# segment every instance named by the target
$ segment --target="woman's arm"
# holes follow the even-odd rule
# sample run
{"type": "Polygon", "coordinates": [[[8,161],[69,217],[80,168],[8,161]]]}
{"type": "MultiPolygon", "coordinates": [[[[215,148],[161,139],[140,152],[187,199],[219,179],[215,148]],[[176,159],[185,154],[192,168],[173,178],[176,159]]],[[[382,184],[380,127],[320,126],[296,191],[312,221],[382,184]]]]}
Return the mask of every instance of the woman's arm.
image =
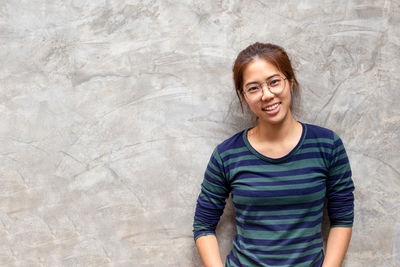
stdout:
{"type": "Polygon", "coordinates": [[[322,267],[340,267],[342,263],[349,245],[350,239],[351,239],[352,229],[351,227],[331,227],[330,230],[327,243],[326,254],[322,267]]]}
{"type": "Polygon", "coordinates": [[[206,267],[223,267],[222,263],[217,240],[215,234],[215,230],[225,207],[225,200],[229,197],[230,191],[230,187],[225,177],[224,166],[217,148],[215,148],[206,170],[200,192],[197,202],[194,219],[193,226],[194,239],[200,255],[203,262],[206,267]]]}
{"type": "Polygon", "coordinates": [[[223,264],[221,260],[218,244],[217,240],[215,235],[207,235],[199,237],[196,241],[196,245],[198,249],[201,258],[205,267],[223,267],[223,264]]]}
{"type": "Polygon", "coordinates": [[[334,132],[333,139],[333,149],[331,155],[329,173],[327,181],[327,197],[328,201],[327,206],[328,214],[330,221],[330,230],[327,243],[326,253],[323,265],[323,267],[340,267],[345,256],[351,237],[354,218],[354,184],[352,178],[352,173],[346,151],[340,138],[334,132]]]}

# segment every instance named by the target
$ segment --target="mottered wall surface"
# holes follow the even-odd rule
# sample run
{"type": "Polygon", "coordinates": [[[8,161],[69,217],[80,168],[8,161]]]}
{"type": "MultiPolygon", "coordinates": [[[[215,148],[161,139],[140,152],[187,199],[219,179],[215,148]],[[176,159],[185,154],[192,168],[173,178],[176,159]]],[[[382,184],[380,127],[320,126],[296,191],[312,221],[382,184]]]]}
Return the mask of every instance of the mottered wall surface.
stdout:
{"type": "MultiPolygon", "coordinates": [[[[244,128],[252,125],[252,119],[247,110],[242,114],[233,89],[231,68],[237,53],[255,41],[275,43],[285,47],[291,57],[302,88],[301,101],[296,103],[296,119],[334,129],[343,139],[351,161],[355,186],[356,206],[353,236],[344,266],[400,266],[400,75],[400,4],[398,0],[278,1],[241,1],[237,0],[203,1],[163,0],[45,1],[2,1],[0,8],[0,266],[202,266],[192,237],[192,223],[195,205],[206,165],[215,145],[244,128]]],[[[217,230],[223,257],[229,252],[234,231],[233,205],[229,203],[217,230]]]]}

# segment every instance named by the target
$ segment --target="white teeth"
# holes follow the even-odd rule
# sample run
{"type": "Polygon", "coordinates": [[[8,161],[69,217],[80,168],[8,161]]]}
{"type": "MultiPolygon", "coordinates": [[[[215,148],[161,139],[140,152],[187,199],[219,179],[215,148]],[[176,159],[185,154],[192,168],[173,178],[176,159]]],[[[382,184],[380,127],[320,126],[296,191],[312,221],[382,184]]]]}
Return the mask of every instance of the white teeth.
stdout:
{"type": "Polygon", "coordinates": [[[279,103],[275,104],[269,107],[268,107],[264,109],[269,111],[274,109],[278,107],[279,104],[277,104],[279,103]]]}

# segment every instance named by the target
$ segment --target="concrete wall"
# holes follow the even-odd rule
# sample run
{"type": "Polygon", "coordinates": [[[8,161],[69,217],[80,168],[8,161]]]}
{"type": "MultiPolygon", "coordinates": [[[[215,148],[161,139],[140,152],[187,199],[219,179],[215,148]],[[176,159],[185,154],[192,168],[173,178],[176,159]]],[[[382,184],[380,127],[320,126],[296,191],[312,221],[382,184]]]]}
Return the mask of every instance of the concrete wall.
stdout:
{"type": "MultiPolygon", "coordinates": [[[[292,58],[302,89],[302,101],[296,106],[299,120],[331,128],[341,136],[346,146],[352,165],[356,187],[356,214],[353,238],[344,266],[399,266],[400,232],[400,3],[396,0],[278,1],[198,0],[98,0],[0,1],[0,266],[201,266],[191,232],[195,205],[206,164],[215,145],[252,123],[249,115],[241,113],[233,90],[231,68],[238,51],[255,41],[278,43],[285,47],[292,58]]],[[[229,203],[218,230],[223,256],[229,251],[234,228],[232,207],[229,203]]]]}

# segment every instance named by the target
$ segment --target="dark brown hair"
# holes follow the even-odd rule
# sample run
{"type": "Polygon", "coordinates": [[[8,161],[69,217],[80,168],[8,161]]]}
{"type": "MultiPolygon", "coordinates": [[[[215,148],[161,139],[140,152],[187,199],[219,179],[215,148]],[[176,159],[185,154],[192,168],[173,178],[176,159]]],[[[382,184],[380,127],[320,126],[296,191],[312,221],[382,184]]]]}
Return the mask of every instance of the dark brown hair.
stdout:
{"type": "Polygon", "coordinates": [[[292,90],[294,94],[299,95],[299,85],[292,68],[290,60],[287,54],[283,48],[277,45],[272,44],[268,43],[262,43],[256,42],[243,50],[239,53],[235,61],[233,68],[233,77],[237,96],[238,96],[242,110],[244,109],[242,103],[244,95],[243,94],[243,73],[245,69],[253,60],[258,59],[263,59],[275,66],[288,80],[292,85],[292,90]]]}

